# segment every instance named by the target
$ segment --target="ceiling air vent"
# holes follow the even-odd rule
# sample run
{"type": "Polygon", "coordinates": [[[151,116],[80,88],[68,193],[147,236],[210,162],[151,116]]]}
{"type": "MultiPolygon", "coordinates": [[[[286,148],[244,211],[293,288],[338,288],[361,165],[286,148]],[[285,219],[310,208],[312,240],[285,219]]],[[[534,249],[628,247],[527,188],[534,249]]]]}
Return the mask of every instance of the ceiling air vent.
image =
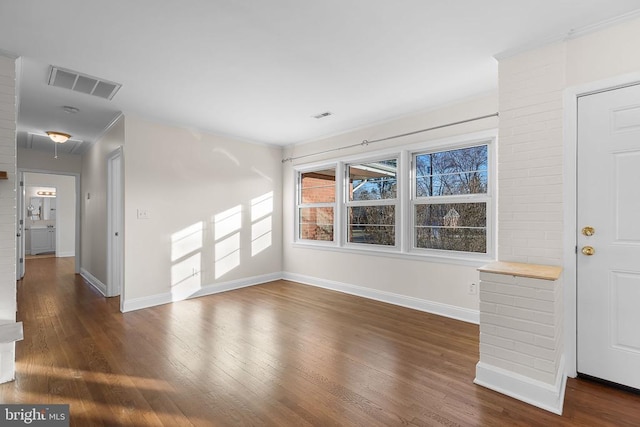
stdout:
{"type": "Polygon", "coordinates": [[[105,99],[111,100],[121,87],[121,84],[108,81],[73,71],[53,66],[51,66],[48,85],[72,90],[78,92],[96,96],[105,99]]]}
{"type": "Polygon", "coordinates": [[[316,119],[321,119],[332,115],[333,113],[332,113],[328,111],[322,113],[312,116],[312,117],[316,119]]]}

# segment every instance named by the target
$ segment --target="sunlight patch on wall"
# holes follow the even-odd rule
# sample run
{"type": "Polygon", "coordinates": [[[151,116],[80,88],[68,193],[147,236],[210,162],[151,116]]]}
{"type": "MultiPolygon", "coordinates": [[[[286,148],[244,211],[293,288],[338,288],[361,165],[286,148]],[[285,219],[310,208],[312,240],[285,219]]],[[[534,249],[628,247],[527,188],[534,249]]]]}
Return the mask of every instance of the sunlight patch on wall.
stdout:
{"type": "Polygon", "coordinates": [[[253,222],[259,219],[268,215],[272,214],[273,210],[273,192],[269,192],[265,194],[256,198],[252,199],[251,204],[251,221],[253,222]]]}
{"type": "Polygon", "coordinates": [[[192,295],[200,289],[201,289],[201,277],[200,273],[201,261],[201,253],[198,252],[172,265],[171,272],[171,289],[172,299],[175,301],[185,299],[192,295]]]}
{"type": "Polygon", "coordinates": [[[175,261],[189,254],[202,249],[203,245],[203,222],[201,221],[171,235],[171,260],[175,261]]]}
{"type": "Polygon", "coordinates": [[[270,216],[252,224],[252,256],[254,256],[271,246],[272,242],[272,223],[271,225],[272,217],[270,216]]]}
{"type": "Polygon", "coordinates": [[[238,205],[230,209],[214,216],[214,235],[216,241],[232,233],[240,230],[242,225],[241,205],[238,205]]]}
{"type": "Polygon", "coordinates": [[[215,260],[215,279],[219,278],[240,265],[240,232],[242,225],[242,207],[239,205],[214,216],[215,260]]]}
{"type": "Polygon", "coordinates": [[[200,221],[177,232],[171,235],[171,290],[172,300],[175,301],[186,299],[202,288],[201,271],[201,252],[203,247],[204,237],[204,223],[200,221]]]}
{"type": "Polygon", "coordinates": [[[273,202],[273,192],[269,192],[259,197],[255,198],[251,201],[252,241],[252,256],[255,256],[272,245],[272,224],[273,202]]]}

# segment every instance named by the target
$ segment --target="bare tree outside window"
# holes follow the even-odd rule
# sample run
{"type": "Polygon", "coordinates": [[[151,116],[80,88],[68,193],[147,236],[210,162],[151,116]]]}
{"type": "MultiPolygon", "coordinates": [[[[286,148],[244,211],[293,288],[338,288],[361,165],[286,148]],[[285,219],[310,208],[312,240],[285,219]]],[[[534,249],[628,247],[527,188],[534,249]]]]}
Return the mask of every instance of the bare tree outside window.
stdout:
{"type": "Polygon", "coordinates": [[[487,145],[414,155],[415,167],[415,199],[414,210],[415,246],[421,248],[482,253],[487,253],[487,201],[472,201],[477,196],[481,197],[487,194],[488,186],[488,149],[487,145]]]}

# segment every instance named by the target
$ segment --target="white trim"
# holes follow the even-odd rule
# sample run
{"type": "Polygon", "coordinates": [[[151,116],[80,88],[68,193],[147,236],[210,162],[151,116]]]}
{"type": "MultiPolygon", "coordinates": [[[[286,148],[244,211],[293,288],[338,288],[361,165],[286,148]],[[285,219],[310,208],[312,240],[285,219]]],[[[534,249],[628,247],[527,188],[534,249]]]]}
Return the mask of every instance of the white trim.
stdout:
{"type": "Polygon", "coordinates": [[[564,358],[562,356],[554,384],[550,384],[543,382],[497,367],[479,361],[476,366],[476,375],[474,383],[543,409],[559,415],[562,415],[567,378],[562,369],[564,362],[564,358]]]}
{"type": "Polygon", "coordinates": [[[331,290],[362,297],[404,307],[451,318],[470,323],[479,324],[479,311],[450,305],[403,295],[373,289],[345,283],[318,278],[294,273],[284,272],[283,279],[331,290]]]}
{"type": "MultiPolygon", "coordinates": [[[[119,146],[108,155],[107,160],[107,233],[106,237],[107,245],[107,296],[111,297],[121,295],[124,290],[124,214],[122,211],[124,207],[124,158],[122,146],[119,146]],[[117,180],[120,184],[118,189],[113,188],[114,174],[113,165],[117,159],[120,163],[120,172],[117,180]],[[120,277],[113,278],[114,262],[113,256],[115,251],[119,257],[118,261],[120,268],[118,272],[120,277]],[[113,212],[114,196],[118,197],[122,208],[114,217],[113,212]],[[116,231],[118,232],[117,247],[113,245],[113,236],[116,231]],[[117,288],[114,284],[114,281],[118,284],[117,288]]],[[[122,310],[122,298],[121,300],[121,312],[122,310]]]]}
{"type": "Polygon", "coordinates": [[[0,344],[12,343],[17,341],[21,341],[24,339],[23,322],[15,322],[7,323],[0,325],[0,344]]]}
{"type": "MultiPolygon", "coordinates": [[[[497,199],[496,195],[497,175],[497,151],[498,129],[491,129],[414,143],[401,146],[395,146],[357,155],[333,158],[311,163],[292,165],[295,187],[293,224],[294,232],[293,246],[317,250],[326,250],[419,260],[479,267],[495,259],[497,246],[497,199]],[[483,196],[488,205],[491,217],[487,219],[487,254],[413,248],[413,240],[412,212],[414,204],[412,194],[412,168],[410,164],[415,153],[428,151],[460,149],[487,144],[488,150],[489,186],[488,193],[483,196]],[[396,238],[402,240],[392,247],[387,246],[347,243],[345,237],[347,224],[345,211],[348,207],[345,197],[343,185],[337,185],[338,179],[345,180],[345,165],[385,159],[391,157],[398,158],[398,196],[395,202],[397,207],[396,225],[397,229],[396,238]],[[330,167],[335,168],[336,184],[336,200],[332,205],[334,209],[334,240],[330,242],[299,239],[299,220],[298,209],[303,206],[299,202],[300,185],[299,174],[323,169],[330,167]]],[[[449,200],[455,200],[459,197],[453,197],[449,200]]]]}
{"type": "Polygon", "coordinates": [[[572,29],[565,33],[558,34],[527,43],[511,49],[506,50],[495,55],[494,58],[499,61],[513,57],[522,53],[526,52],[552,44],[578,38],[631,20],[640,17],[640,8],[628,13],[574,29],[572,29]]]}
{"type": "Polygon", "coordinates": [[[577,183],[576,179],[577,167],[577,109],[578,97],[602,91],[626,86],[640,82],[640,73],[631,73],[565,89],[563,95],[563,108],[564,112],[563,125],[563,188],[564,224],[563,247],[564,324],[564,332],[565,374],[570,377],[577,377],[577,348],[576,344],[577,336],[577,270],[576,266],[577,228],[577,183]]]}
{"type": "Polygon", "coordinates": [[[106,296],[106,291],[107,289],[106,285],[86,270],[84,268],[80,268],[80,275],[93,287],[97,290],[104,296],[106,296]]]}
{"type": "Polygon", "coordinates": [[[354,245],[343,247],[307,243],[302,241],[293,243],[292,247],[301,249],[320,250],[371,256],[379,256],[387,258],[393,258],[434,263],[461,265],[479,268],[495,260],[495,258],[488,255],[484,256],[483,254],[466,256],[455,256],[459,252],[451,253],[444,253],[442,256],[435,253],[420,253],[416,251],[406,252],[402,252],[398,250],[387,249],[381,246],[377,246],[373,248],[363,247],[354,247],[354,245]]]}
{"type": "Polygon", "coordinates": [[[357,286],[293,273],[278,272],[269,274],[208,285],[202,287],[190,293],[174,293],[168,292],[124,301],[122,311],[127,312],[175,302],[187,299],[200,297],[266,283],[282,279],[366,298],[451,318],[470,323],[479,324],[479,311],[397,294],[357,286]]]}
{"type": "MultiPolygon", "coordinates": [[[[17,171],[23,173],[30,173],[69,176],[75,177],[75,184],[74,182],[76,196],[75,215],[75,255],[74,253],[75,260],[74,264],[75,274],[81,274],[81,207],[81,173],[46,170],[26,168],[18,168],[17,171]]],[[[56,241],[58,241],[58,236],[56,236],[56,241]]]]}
{"type": "Polygon", "coordinates": [[[0,368],[3,368],[0,372],[0,384],[6,383],[15,380],[15,368],[16,364],[15,359],[15,349],[16,345],[14,341],[10,343],[0,343],[0,368]],[[7,361],[5,357],[9,359],[7,361]]]}
{"type": "Polygon", "coordinates": [[[203,286],[192,292],[184,292],[176,293],[168,292],[144,297],[125,300],[122,305],[122,312],[127,312],[194,298],[205,296],[256,285],[262,284],[282,279],[282,273],[279,272],[213,284],[203,286]]]}
{"type": "Polygon", "coordinates": [[[56,257],[75,257],[75,251],[69,251],[67,252],[56,252],[56,257]]]}

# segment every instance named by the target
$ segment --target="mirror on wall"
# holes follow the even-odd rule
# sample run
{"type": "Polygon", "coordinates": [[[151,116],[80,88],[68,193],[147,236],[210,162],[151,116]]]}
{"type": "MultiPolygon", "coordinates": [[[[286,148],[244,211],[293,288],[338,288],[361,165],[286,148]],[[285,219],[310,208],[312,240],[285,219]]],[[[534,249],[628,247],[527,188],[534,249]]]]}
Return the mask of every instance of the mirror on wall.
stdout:
{"type": "Polygon", "coordinates": [[[56,203],[55,188],[51,189],[39,189],[35,196],[29,197],[29,203],[27,207],[27,215],[30,220],[56,220],[56,203]]]}

